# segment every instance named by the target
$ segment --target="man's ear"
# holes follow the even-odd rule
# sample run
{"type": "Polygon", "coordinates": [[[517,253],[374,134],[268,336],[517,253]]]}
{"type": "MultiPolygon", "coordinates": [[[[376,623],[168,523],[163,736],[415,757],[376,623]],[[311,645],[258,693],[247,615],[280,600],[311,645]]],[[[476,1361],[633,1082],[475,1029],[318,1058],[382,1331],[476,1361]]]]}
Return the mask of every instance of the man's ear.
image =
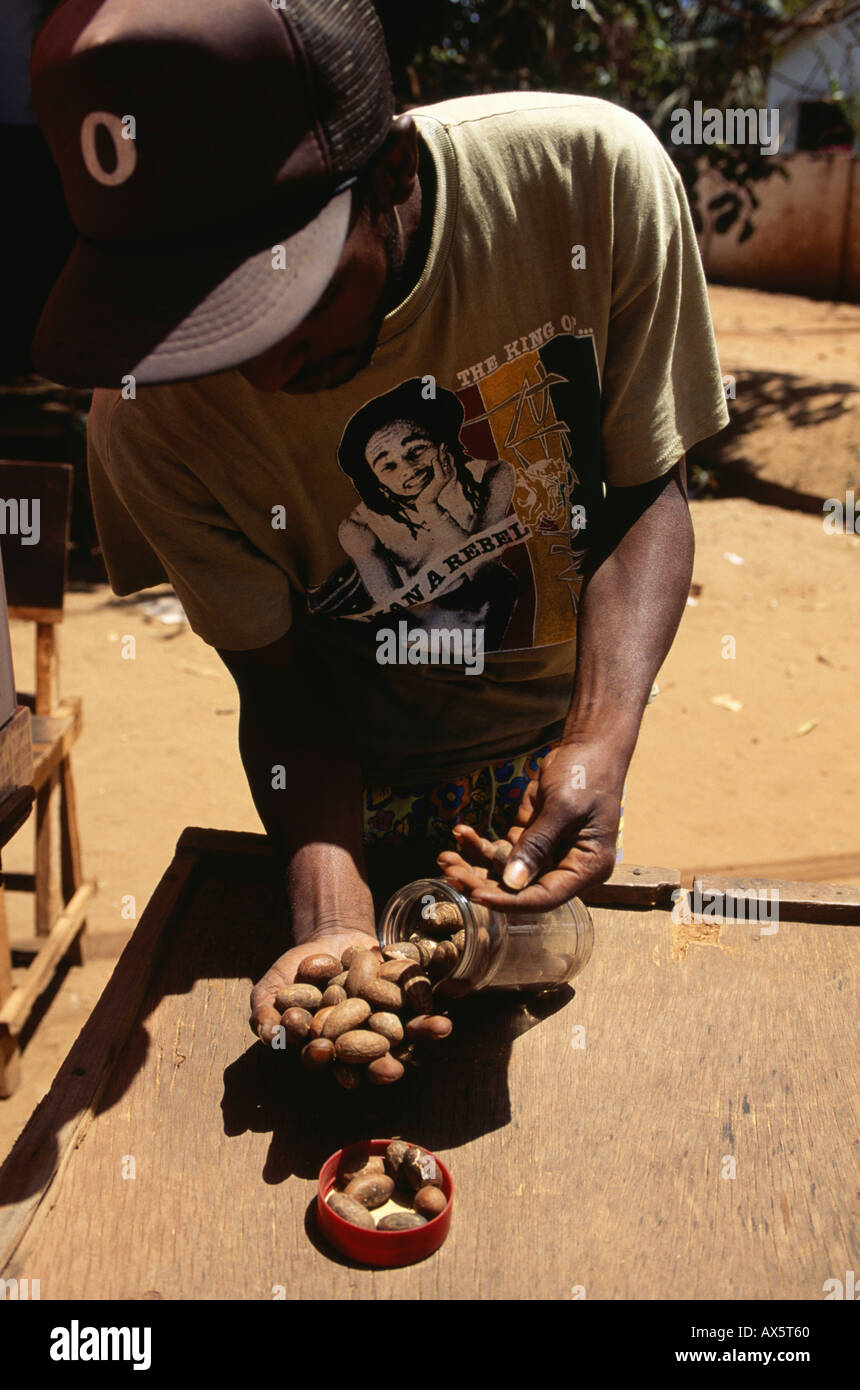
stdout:
{"type": "Polygon", "coordinates": [[[373,211],[389,212],[396,206],[407,202],[413,191],[417,175],[419,158],[417,126],[411,116],[404,114],[394,119],[387,139],[371,165],[371,199],[373,211]]]}

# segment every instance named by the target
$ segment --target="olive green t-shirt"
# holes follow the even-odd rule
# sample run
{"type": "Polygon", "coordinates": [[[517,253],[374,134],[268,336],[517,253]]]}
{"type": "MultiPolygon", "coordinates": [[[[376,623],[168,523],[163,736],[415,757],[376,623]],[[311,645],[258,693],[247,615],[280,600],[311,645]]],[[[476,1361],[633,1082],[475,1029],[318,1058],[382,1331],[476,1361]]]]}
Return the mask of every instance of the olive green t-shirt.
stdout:
{"type": "Polygon", "coordinates": [[[695,443],[722,428],[728,419],[699,255],[680,178],[657,140],[641,120],[605,101],[561,94],[517,93],[459,99],[411,111],[437,174],[431,246],[418,284],[385,319],[373,361],[344,386],[304,396],[258,391],[235,369],[185,383],[94,392],[88,432],[88,457],[95,515],[111,585],[120,596],[169,580],[197,633],[215,648],[237,651],[263,647],[283,637],[298,613],[311,624],[332,682],[340,690],[367,781],[376,787],[434,780],[538,746],[560,732],[573,688],[577,607],[590,516],[607,486],[635,486],[664,474],[695,443]],[[483,642],[483,662],[452,664],[458,632],[473,655],[483,642]]]}

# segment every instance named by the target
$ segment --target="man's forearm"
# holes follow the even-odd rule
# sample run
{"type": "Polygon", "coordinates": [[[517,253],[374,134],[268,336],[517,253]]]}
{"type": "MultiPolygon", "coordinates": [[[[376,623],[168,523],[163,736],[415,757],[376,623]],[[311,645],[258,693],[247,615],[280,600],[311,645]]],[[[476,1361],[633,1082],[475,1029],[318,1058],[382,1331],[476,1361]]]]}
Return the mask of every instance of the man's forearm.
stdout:
{"type": "Polygon", "coordinates": [[[268,834],[285,856],[294,941],[298,943],[335,928],[374,931],[374,910],[364,864],[361,820],[362,782],[358,759],[333,735],[329,737],[318,725],[324,711],[312,708],[313,700],[296,701],[248,684],[241,691],[239,746],[254,802],[268,834]]]}
{"type": "Polygon", "coordinates": [[[619,490],[612,494],[603,514],[582,593],[577,636],[577,665],[572,700],[564,731],[564,742],[611,738],[626,766],[632,756],[643,712],[655,677],[669,650],[683,614],[692,571],[695,542],[684,487],[683,462],[672,473],[649,488],[644,508],[632,489],[628,498],[619,490]]]}

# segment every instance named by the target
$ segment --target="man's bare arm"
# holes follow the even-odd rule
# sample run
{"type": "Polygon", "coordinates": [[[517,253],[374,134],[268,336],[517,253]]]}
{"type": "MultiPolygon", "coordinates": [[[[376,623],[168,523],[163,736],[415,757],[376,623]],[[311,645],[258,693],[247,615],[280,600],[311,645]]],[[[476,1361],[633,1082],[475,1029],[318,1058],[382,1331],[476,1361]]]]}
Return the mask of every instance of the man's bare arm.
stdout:
{"type": "Polygon", "coordinates": [[[578,623],[578,650],[574,693],[564,732],[564,741],[589,738],[609,730],[628,763],[633,754],[641,720],[654,680],[669,651],[684,611],[693,567],[694,539],[686,493],[686,466],[683,458],[672,470],[654,482],[637,487],[610,489],[598,524],[598,533],[589,557],[578,623]]]}
{"type": "MultiPolygon", "coordinates": [[[[289,634],[272,645],[247,652],[218,651],[234,677],[240,694],[239,747],[254,801],[267,833],[285,856],[288,892],[294,946],[340,953],[357,932],[376,940],[373,903],[365,872],[361,818],[362,781],[359,763],[343,736],[335,704],[315,663],[312,650],[289,634]]],[[[272,1006],[276,991],[291,979],[302,950],[288,951],[253,991],[253,1027],[277,1025],[278,1017],[272,1006]]]]}
{"type": "Polygon", "coordinates": [[[588,519],[597,532],[592,536],[578,622],[578,658],[572,699],[561,744],[545,758],[538,776],[528,785],[511,838],[517,845],[505,868],[505,883],[516,864],[520,876],[509,883],[516,895],[486,880],[490,846],[466,826],[457,833],[461,853],[447,852],[439,857],[448,878],[487,906],[517,911],[550,908],[570,899],[589,885],[604,880],[612,870],[623,785],[653,680],[668,652],[684,610],[692,569],[694,542],[686,495],[685,465],[682,459],[667,475],[640,487],[610,490],[599,517],[588,519]]]}

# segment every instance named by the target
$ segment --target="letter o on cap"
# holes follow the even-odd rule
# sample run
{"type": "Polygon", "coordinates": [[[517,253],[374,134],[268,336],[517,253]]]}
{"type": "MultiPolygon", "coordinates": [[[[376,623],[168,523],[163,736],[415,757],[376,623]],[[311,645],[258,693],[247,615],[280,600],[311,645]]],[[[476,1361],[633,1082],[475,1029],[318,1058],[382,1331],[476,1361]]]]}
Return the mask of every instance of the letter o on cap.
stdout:
{"type": "Polygon", "coordinates": [[[113,113],[98,111],[87,114],[81,125],[81,147],[85,166],[93,178],[103,185],[112,186],[124,183],[131,175],[137,163],[137,149],[134,141],[123,138],[121,119],[113,113]],[[115,150],[117,163],[113,172],[105,170],[99,159],[96,147],[96,130],[101,124],[110,134],[115,150]]]}

